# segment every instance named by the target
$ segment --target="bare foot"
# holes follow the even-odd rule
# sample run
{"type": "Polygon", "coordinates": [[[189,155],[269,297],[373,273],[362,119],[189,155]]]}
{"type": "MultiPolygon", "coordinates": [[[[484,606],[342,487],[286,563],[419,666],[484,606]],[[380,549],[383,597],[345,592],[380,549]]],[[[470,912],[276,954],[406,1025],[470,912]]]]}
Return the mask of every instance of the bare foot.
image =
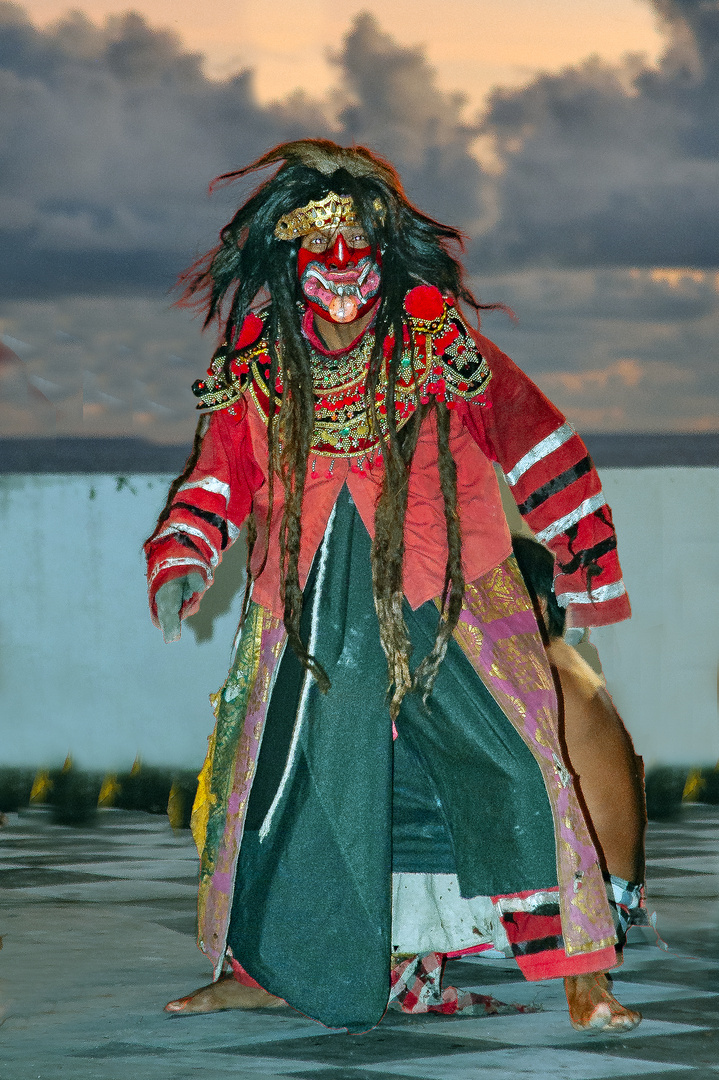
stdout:
{"type": "Polygon", "coordinates": [[[593,1034],[604,1032],[624,1033],[631,1030],[641,1022],[641,1013],[629,1009],[619,1003],[611,992],[609,979],[605,973],[592,973],[564,978],[564,982],[571,1024],[574,1029],[593,1034]]]}
{"type": "Polygon", "coordinates": [[[233,975],[222,975],[218,981],[203,987],[183,998],[170,1001],[165,1007],[165,1011],[176,1015],[198,1014],[233,1009],[273,1008],[286,1005],[284,1001],[261,988],[247,986],[238,982],[233,975]]]}

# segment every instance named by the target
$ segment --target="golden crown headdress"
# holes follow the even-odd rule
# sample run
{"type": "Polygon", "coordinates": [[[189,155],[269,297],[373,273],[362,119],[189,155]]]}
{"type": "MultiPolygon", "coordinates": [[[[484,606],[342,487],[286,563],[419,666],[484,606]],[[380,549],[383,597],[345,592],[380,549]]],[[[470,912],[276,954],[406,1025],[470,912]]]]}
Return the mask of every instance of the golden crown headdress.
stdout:
{"type": "MultiPolygon", "coordinates": [[[[348,195],[341,196],[331,191],[324,199],[311,201],[303,207],[297,208],[279,219],[274,231],[274,236],[279,239],[292,240],[306,235],[315,230],[329,227],[336,229],[342,226],[360,225],[361,221],[357,214],[352,197],[348,195]]],[[[378,197],[373,203],[373,207],[383,222],[384,218],[384,206],[378,197]]]]}

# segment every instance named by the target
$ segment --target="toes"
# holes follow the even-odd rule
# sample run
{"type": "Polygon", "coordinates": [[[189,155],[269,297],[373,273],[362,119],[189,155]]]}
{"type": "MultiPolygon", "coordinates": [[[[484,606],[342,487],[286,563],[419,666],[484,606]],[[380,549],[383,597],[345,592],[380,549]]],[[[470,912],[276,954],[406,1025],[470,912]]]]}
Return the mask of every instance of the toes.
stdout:
{"type": "Polygon", "coordinates": [[[613,1011],[607,1003],[600,1003],[596,1007],[587,1021],[583,1022],[571,1021],[573,1028],[578,1031],[582,1031],[587,1034],[612,1033],[624,1033],[632,1030],[639,1025],[642,1019],[641,1013],[620,1007],[620,1011],[613,1011]]]}
{"type": "Polygon", "coordinates": [[[186,997],[181,999],[177,999],[169,1002],[165,1005],[164,1010],[169,1013],[178,1013],[185,1010],[190,1000],[190,997],[186,997]]]}
{"type": "Polygon", "coordinates": [[[610,1027],[614,1030],[622,1032],[633,1030],[642,1021],[642,1013],[626,1010],[622,1015],[613,1017],[610,1027]]]}
{"type": "Polygon", "coordinates": [[[222,1004],[216,1004],[210,999],[209,1001],[207,994],[199,991],[181,998],[171,1001],[164,1007],[164,1011],[172,1015],[176,1015],[180,1014],[187,1015],[212,1011],[216,1011],[224,1007],[222,1004]]]}

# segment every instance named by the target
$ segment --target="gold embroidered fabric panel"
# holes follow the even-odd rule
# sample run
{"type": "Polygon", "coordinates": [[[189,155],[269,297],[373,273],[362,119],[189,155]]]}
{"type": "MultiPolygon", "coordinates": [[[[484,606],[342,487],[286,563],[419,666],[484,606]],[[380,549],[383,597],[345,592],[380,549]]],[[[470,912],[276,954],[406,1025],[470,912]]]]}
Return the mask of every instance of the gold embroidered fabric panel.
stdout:
{"type": "Polygon", "coordinates": [[[282,620],[253,603],[242,631],[235,658],[224,686],[210,698],[217,718],[215,729],[209,741],[207,756],[200,775],[191,826],[200,857],[200,874],[198,908],[199,946],[213,962],[217,978],[224,959],[237,863],[249,796],[256,768],[272,680],[284,648],[286,633],[282,620]]]}
{"type": "Polygon", "coordinates": [[[562,928],[567,955],[589,952],[615,944],[616,940],[601,868],[573,786],[572,777],[563,762],[559,740],[556,698],[551,673],[526,589],[513,555],[499,567],[467,586],[462,613],[455,636],[472,665],[536,759],[544,779],[554,819],[562,928]]]}

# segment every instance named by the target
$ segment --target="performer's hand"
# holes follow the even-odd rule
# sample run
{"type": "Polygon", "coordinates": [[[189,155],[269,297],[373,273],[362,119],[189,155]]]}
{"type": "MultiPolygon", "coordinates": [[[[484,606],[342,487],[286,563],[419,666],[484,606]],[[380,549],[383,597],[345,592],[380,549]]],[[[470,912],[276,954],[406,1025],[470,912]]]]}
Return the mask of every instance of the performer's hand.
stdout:
{"type": "Polygon", "coordinates": [[[173,579],[161,586],[156,595],[157,616],[162,630],[164,641],[167,643],[181,639],[181,624],[179,614],[183,604],[187,600],[195,593],[202,591],[205,585],[203,577],[196,572],[173,579]]]}

